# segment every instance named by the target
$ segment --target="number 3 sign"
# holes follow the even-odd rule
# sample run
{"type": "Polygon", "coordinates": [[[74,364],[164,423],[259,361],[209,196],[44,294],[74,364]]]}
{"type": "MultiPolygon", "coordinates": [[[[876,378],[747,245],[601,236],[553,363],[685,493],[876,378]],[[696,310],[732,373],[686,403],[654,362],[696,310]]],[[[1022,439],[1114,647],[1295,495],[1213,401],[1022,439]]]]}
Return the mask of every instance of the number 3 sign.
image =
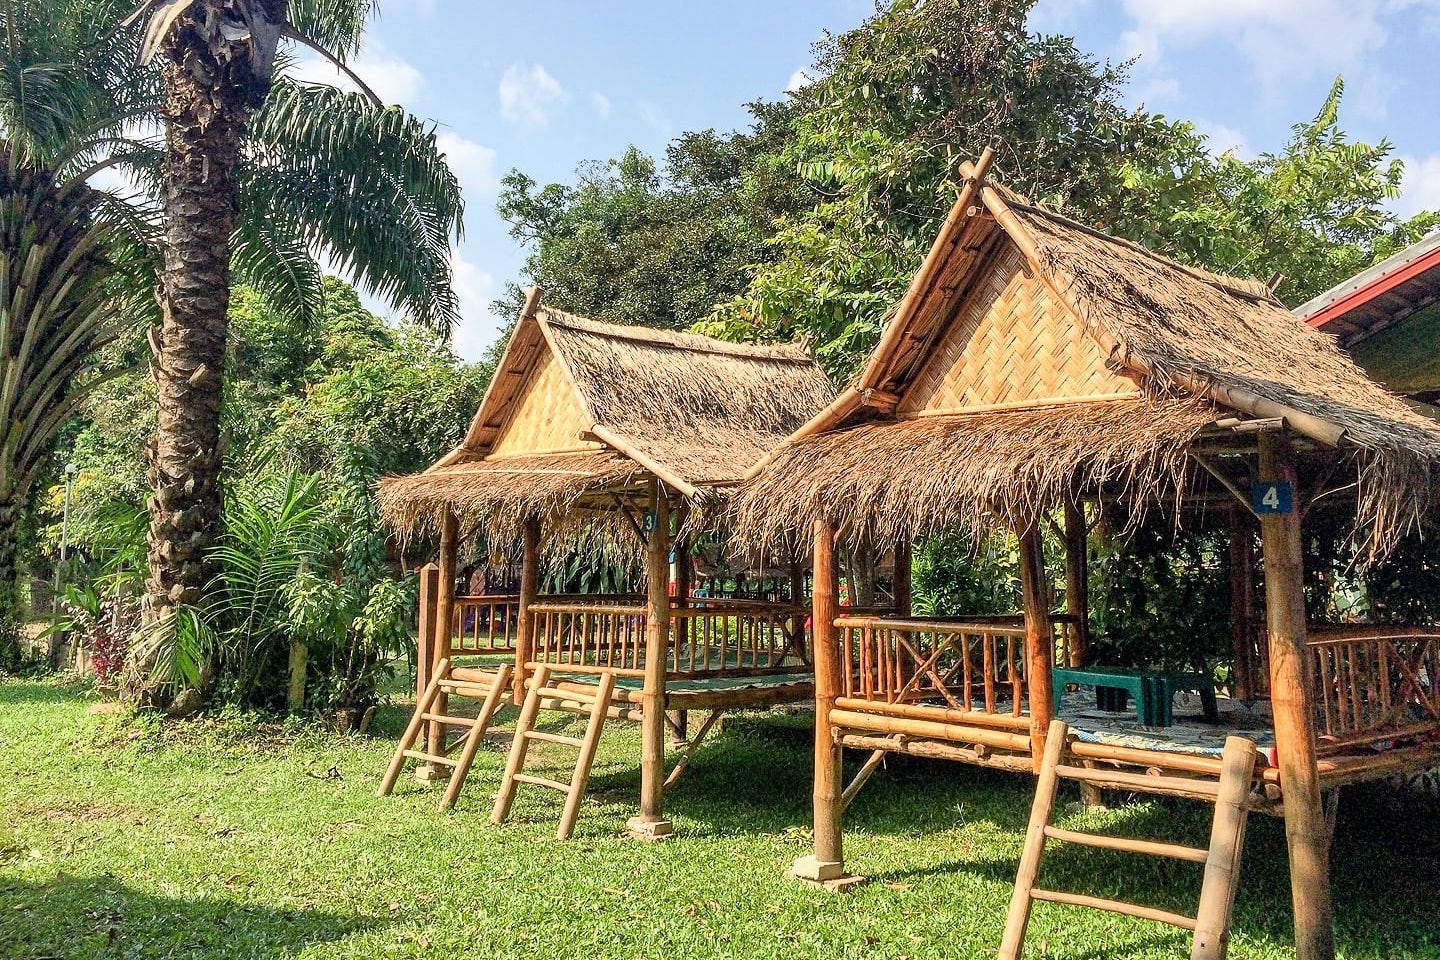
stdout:
{"type": "Polygon", "coordinates": [[[1277,481],[1276,482],[1252,485],[1252,507],[1256,514],[1288,514],[1294,511],[1293,487],[1289,482],[1277,481]]]}

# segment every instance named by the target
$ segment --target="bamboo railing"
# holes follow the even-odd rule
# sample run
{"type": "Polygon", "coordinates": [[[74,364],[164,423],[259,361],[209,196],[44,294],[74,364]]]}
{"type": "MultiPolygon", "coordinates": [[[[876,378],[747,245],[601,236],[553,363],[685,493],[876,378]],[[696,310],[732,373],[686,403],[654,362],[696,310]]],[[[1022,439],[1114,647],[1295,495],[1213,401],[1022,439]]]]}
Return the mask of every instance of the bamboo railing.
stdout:
{"type": "Polygon", "coordinates": [[[525,665],[527,670],[543,664],[577,673],[596,673],[611,672],[621,676],[644,676],[647,611],[646,606],[605,603],[560,603],[546,602],[531,604],[530,611],[534,626],[534,644],[533,661],[525,665]]]}
{"type": "Polygon", "coordinates": [[[1307,644],[1312,656],[1316,725],[1322,748],[1334,749],[1408,737],[1440,730],[1440,627],[1411,628],[1360,626],[1312,629],[1307,644]]]}
{"type": "Polygon", "coordinates": [[[672,638],[667,673],[673,677],[762,675],[797,671],[808,662],[804,630],[805,609],[788,604],[729,600],[703,600],[694,605],[671,609],[672,638]]]}
{"type": "Polygon", "coordinates": [[[967,622],[859,616],[842,616],[836,620],[842,662],[851,665],[844,675],[843,697],[875,703],[904,704],[932,703],[959,711],[1022,715],[1024,699],[1025,628],[1001,622],[967,622]]]}

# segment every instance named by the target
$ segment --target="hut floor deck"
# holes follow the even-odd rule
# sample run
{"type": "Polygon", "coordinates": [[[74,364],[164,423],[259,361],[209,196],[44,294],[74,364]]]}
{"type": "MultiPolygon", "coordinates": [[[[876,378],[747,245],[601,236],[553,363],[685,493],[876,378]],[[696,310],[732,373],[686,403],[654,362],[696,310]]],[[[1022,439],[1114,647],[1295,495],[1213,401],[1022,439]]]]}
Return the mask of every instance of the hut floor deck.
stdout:
{"type": "Polygon", "coordinates": [[[1065,692],[1058,718],[1067,722],[1080,741],[1161,752],[1220,757],[1227,737],[1237,735],[1252,740],[1269,765],[1274,766],[1276,741],[1268,703],[1263,701],[1246,702],[1217,697],[1219,723],[1205,721],[1198,697],[1181,693],[1175,699],[1172,725],[1164,727],[1145,726],[1137,719],[1135,711],[1114,712],[1097,709],[1093,689],[1065,692]]]}
{"type": "MultiPolygon", "coordinates": [[[[738,707],[763,707],[807,701],[814,698],[814,673],[798,668],[795,672],[745,676],[724,675],[666,678],[667,707],[672,710],[738,707]]],[[[621,675],[616,679],[615,700],[636,704],[642,702],[643,678],[621,675]]],[[[557,667],[551,681],[559,686],[592,687],[599,683],[596,674],[563,671],[562,667],[557,667]]],[[[489,681],[494,675],[494,664],[476,663],[455,669],[456,678],[489,681]]]]}

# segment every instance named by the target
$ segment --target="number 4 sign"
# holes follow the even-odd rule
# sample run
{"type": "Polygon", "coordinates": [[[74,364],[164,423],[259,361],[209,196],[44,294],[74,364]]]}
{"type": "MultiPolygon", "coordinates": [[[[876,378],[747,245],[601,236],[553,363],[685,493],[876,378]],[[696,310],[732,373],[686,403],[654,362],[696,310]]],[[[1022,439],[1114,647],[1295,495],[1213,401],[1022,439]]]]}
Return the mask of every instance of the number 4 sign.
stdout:
{"type": "Polygon", "coordinates": [[[1289,482],[1277,481],[1252,486],[1252,507],[1256,514],[1288,514],[1294,511],[1293,487],[1289,482]]]}

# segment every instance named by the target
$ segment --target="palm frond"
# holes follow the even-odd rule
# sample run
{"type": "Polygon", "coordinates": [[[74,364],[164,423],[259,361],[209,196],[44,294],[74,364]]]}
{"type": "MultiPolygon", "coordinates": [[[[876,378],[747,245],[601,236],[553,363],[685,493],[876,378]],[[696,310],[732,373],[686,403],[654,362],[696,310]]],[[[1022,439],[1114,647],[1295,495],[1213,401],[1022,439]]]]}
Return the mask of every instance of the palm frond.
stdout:
{"type": "Polygon", "coordinates": [[[464,205],[458,181],[441,156],[433,128],[396,108],[378,108],[362,96],[329,88],[306,87],[281,79],[252,127],[249,162],[242,174],[246,216],[293,224],[295,229],[365,287],[444,336],[458,318],[458,305],[451,282],[450,240],[459,237],[464,205]]]}
{"type": "Polygon", "coordinates": [[[378,10],[378,0],[291,0],[289,16],[291,25],[295,30],[342,60],[349,60],[360,50],[367,22],[378,10]]]}

